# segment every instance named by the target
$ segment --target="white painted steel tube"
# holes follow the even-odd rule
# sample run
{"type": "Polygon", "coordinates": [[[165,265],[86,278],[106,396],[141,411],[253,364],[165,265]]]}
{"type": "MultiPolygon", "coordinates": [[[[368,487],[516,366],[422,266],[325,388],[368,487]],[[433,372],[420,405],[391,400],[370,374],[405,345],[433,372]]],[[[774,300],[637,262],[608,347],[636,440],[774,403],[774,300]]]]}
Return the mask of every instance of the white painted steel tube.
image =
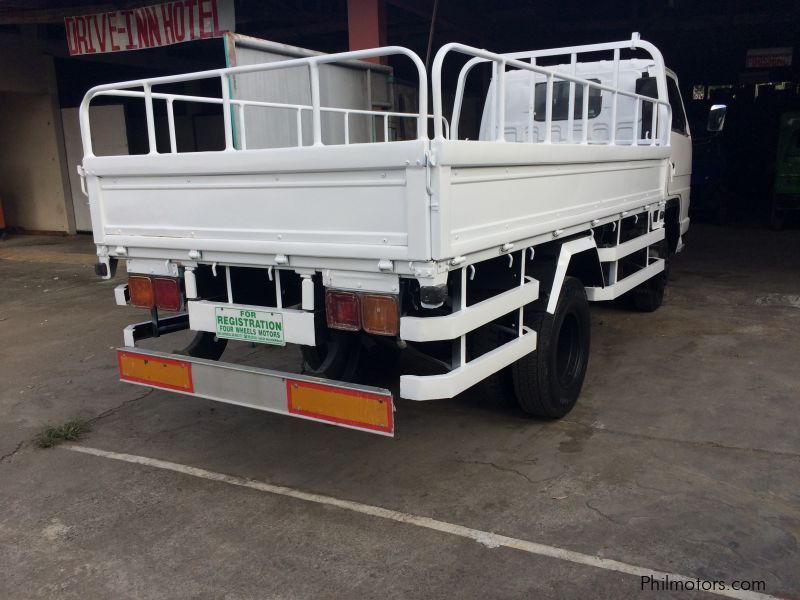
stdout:
{"type": "Polygon", "coordinates": [[[187,300],[192,300],[197,298],[197,291],[196,278],[194,268],[187,267],[184,272],[184,282],[185,296],[187,300]]]}
{"type": "Polygon", "coordinates": [[[223,120],[224,126],[225,148],[226,151],[230,151],[234,149],[233,144],[233,137],[231,111],[230,86],[228,76],[227,74],[222,74],[220,78],[221,82],[221,88],[223,104],[223,120]]]}
{"type": "Polygon", "coordinates": [[[170,153],[177,153],[177,147],[175,126],[174,113],[173,100],[170,98],[166,99],[168,122],[169,133],[170,143],[170,153]]]}
{"type": "Polygon", "coordinates": [[[456,52],[473,56],[462,68],[458,79],[452,117],[452,130],[454,139],[458,139],[458,131],[466,77],[477,64],[490,61],[506,60],[508,66],[545,75],[554,72],[550,69],[522,62],[518,59],[533,59],[540,57],[618,50],[624,48],[645,50],[655,62],[658,90],[658,100],[600,84],[566,74],[558,74],[559,79],[587,85],[593,88],[634,98],[640,97],[656,104],[663,117],[660,121],[659,138],[664,145],[669,145],[669,134],[671,119],[671,109],[667,100],[665,69],[663,55],[652,43],[641,40],[634,36],[631,40],[503,54],[499,54],[458,43],[445,44],[436,54],[431,72],[433,95],[434,121],[438,121],[442,114],[441,77],[442,66],[447,53],[456,52]]]}
{"type": "Polygon", "coordinates": [[[505,142],[505,114],[506,94],[505,85],[506,65],[505,61],[500,61],[497,66],[497,75],[496,86],[497,92],[496,96],[497,100],[497,122],[496,141],[505,142]]]}
{"type": "Polygon", "coordinates": [[[145,109],[146,115],[146,125],[148,137],[149,154],[156,154],[157,152],[153,107],[151,87],[149,84],[144,84],[145,109]]]}
{"type": "MultiPolygon", "coordinates": [[[[293,59],[282,61],[216,69],[184,74],[143,79],[131,80],[124,82],[100,85],[92,88],[86,93],[80,107],[79,116],[81,127],[81,136],[85,156],[93,156],[91,140],[89,109],[92,99],[103,92],[115,92],[143,87],[149,95],[152,86],[220,77],[226,78],[230,75],[302,67],[306,67],[312,63],[316,65],[349,61],[393,55],[404,55],[413,62],[417,70],[419,90],[419,111],[414,115],[417,120],[417,139],[427,139],[428,100],[427,81],[427,71],[424,64],[415,52],[400,46],[386,46],[388,47],[361,50],[293,59]]],[[[236,101],[229,99],[231,103],[236,101]]]]}
{"type": "Polygon", "coordinates": [[[304,311],[313,311],[315,307],[314,296],[314,285],[312,277],[305,274],[302,278],[301,289],[301,306],[304,311]]]}
{"type": "Polygon", "coordinates": [[[319,70],[316,61],[311,60],[308,65],[309,67],[312,107],[312,117],[313,145],[318,146],[322,145],[321,130],[320,91],[319,86],[319,70]]]}

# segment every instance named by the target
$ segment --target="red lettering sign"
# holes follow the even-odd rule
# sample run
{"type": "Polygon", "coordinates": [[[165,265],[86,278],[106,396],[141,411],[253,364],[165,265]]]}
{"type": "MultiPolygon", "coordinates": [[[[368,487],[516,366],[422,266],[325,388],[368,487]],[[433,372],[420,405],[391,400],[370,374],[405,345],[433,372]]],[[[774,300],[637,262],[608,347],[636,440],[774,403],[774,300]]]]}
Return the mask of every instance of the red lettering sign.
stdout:
{"type": "Polygon", "coordinates": [[[136,9],[115,11],[86,15],[66,17],[64,21],[69,55],[77,55],[152,48],[192,40],[220,37],[227,31],[233,31],[235,23],[233,0],[173,0],[168,2],[136,9]]]}
{"type": "Polygon", "coordinates": [[[91,18],[99,48],[101,53],[106,52],[106,45],[108,37],[107,28],[107,14],[103,13],[99,15],[92,15],[91,18]],[[100,17],[101,25],[98,25],[98,17],[100,17]]]}

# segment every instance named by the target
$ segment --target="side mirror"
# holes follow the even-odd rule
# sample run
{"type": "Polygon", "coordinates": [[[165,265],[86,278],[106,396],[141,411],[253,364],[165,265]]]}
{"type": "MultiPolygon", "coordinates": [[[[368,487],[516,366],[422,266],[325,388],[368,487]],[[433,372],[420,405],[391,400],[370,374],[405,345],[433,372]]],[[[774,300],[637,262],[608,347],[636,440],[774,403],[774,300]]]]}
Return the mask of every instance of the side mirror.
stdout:
{"type": "Polygon", "coordinates": [[[726,105],[719,104],[712,106],[709,112],[707,126],[707,132],[718,132],[722,131],[724,127],[727,108],[726,105]]]}

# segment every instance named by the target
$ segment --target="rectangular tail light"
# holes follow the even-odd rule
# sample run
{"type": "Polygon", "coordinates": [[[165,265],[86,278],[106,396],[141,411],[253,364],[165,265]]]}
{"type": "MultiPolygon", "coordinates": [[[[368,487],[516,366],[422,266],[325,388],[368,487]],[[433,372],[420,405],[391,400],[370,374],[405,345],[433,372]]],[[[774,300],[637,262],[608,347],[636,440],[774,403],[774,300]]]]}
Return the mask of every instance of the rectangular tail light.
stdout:
{"type": "Polygon", "coordinates": [[[145,276],[131,275],[128,280],[128,287],[130,300],[130,304],[135,307],[142,308],[153,308],[155,305],[155,298],[152,281],[149,277],[145,276]]]}
{"type": "Polygon", "coordinates": [[[332,290],[326,291],[325,303],[327,323],[330,328],[351,331],[359,331],[361,328],[361,316],[358,295],[352,292],[332,290]]]}
{"type": "Polygon", "coordinates": [[[174,278],[156,277],[153,281],[154,294],[156,306],[160,309],[168,311],[180,311],[182,304],[182,300],[179,280],[174,278]]]}
{"type": "Polygon", "coordinates": [[[399,325],[397,301],[394,296],[369,294],[364,294],[361,298],[361,317],[363,330],[368,333],[380,335],[394,336],[398,334],[399,330],[399,325]]]}

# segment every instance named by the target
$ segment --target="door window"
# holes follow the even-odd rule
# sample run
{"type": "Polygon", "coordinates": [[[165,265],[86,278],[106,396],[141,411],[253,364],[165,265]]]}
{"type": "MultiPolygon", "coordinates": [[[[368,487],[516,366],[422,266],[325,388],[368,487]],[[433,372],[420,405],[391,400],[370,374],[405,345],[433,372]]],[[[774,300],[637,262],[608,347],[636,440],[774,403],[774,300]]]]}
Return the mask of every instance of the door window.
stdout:
{"type": "Polygon", "coordinates": [[[679,91],[677,85],[676,80],[668,76],[667,79],[667,85],[668,99],[672,109],[672,131],[688,136],[687,121],[679,91]]]}

